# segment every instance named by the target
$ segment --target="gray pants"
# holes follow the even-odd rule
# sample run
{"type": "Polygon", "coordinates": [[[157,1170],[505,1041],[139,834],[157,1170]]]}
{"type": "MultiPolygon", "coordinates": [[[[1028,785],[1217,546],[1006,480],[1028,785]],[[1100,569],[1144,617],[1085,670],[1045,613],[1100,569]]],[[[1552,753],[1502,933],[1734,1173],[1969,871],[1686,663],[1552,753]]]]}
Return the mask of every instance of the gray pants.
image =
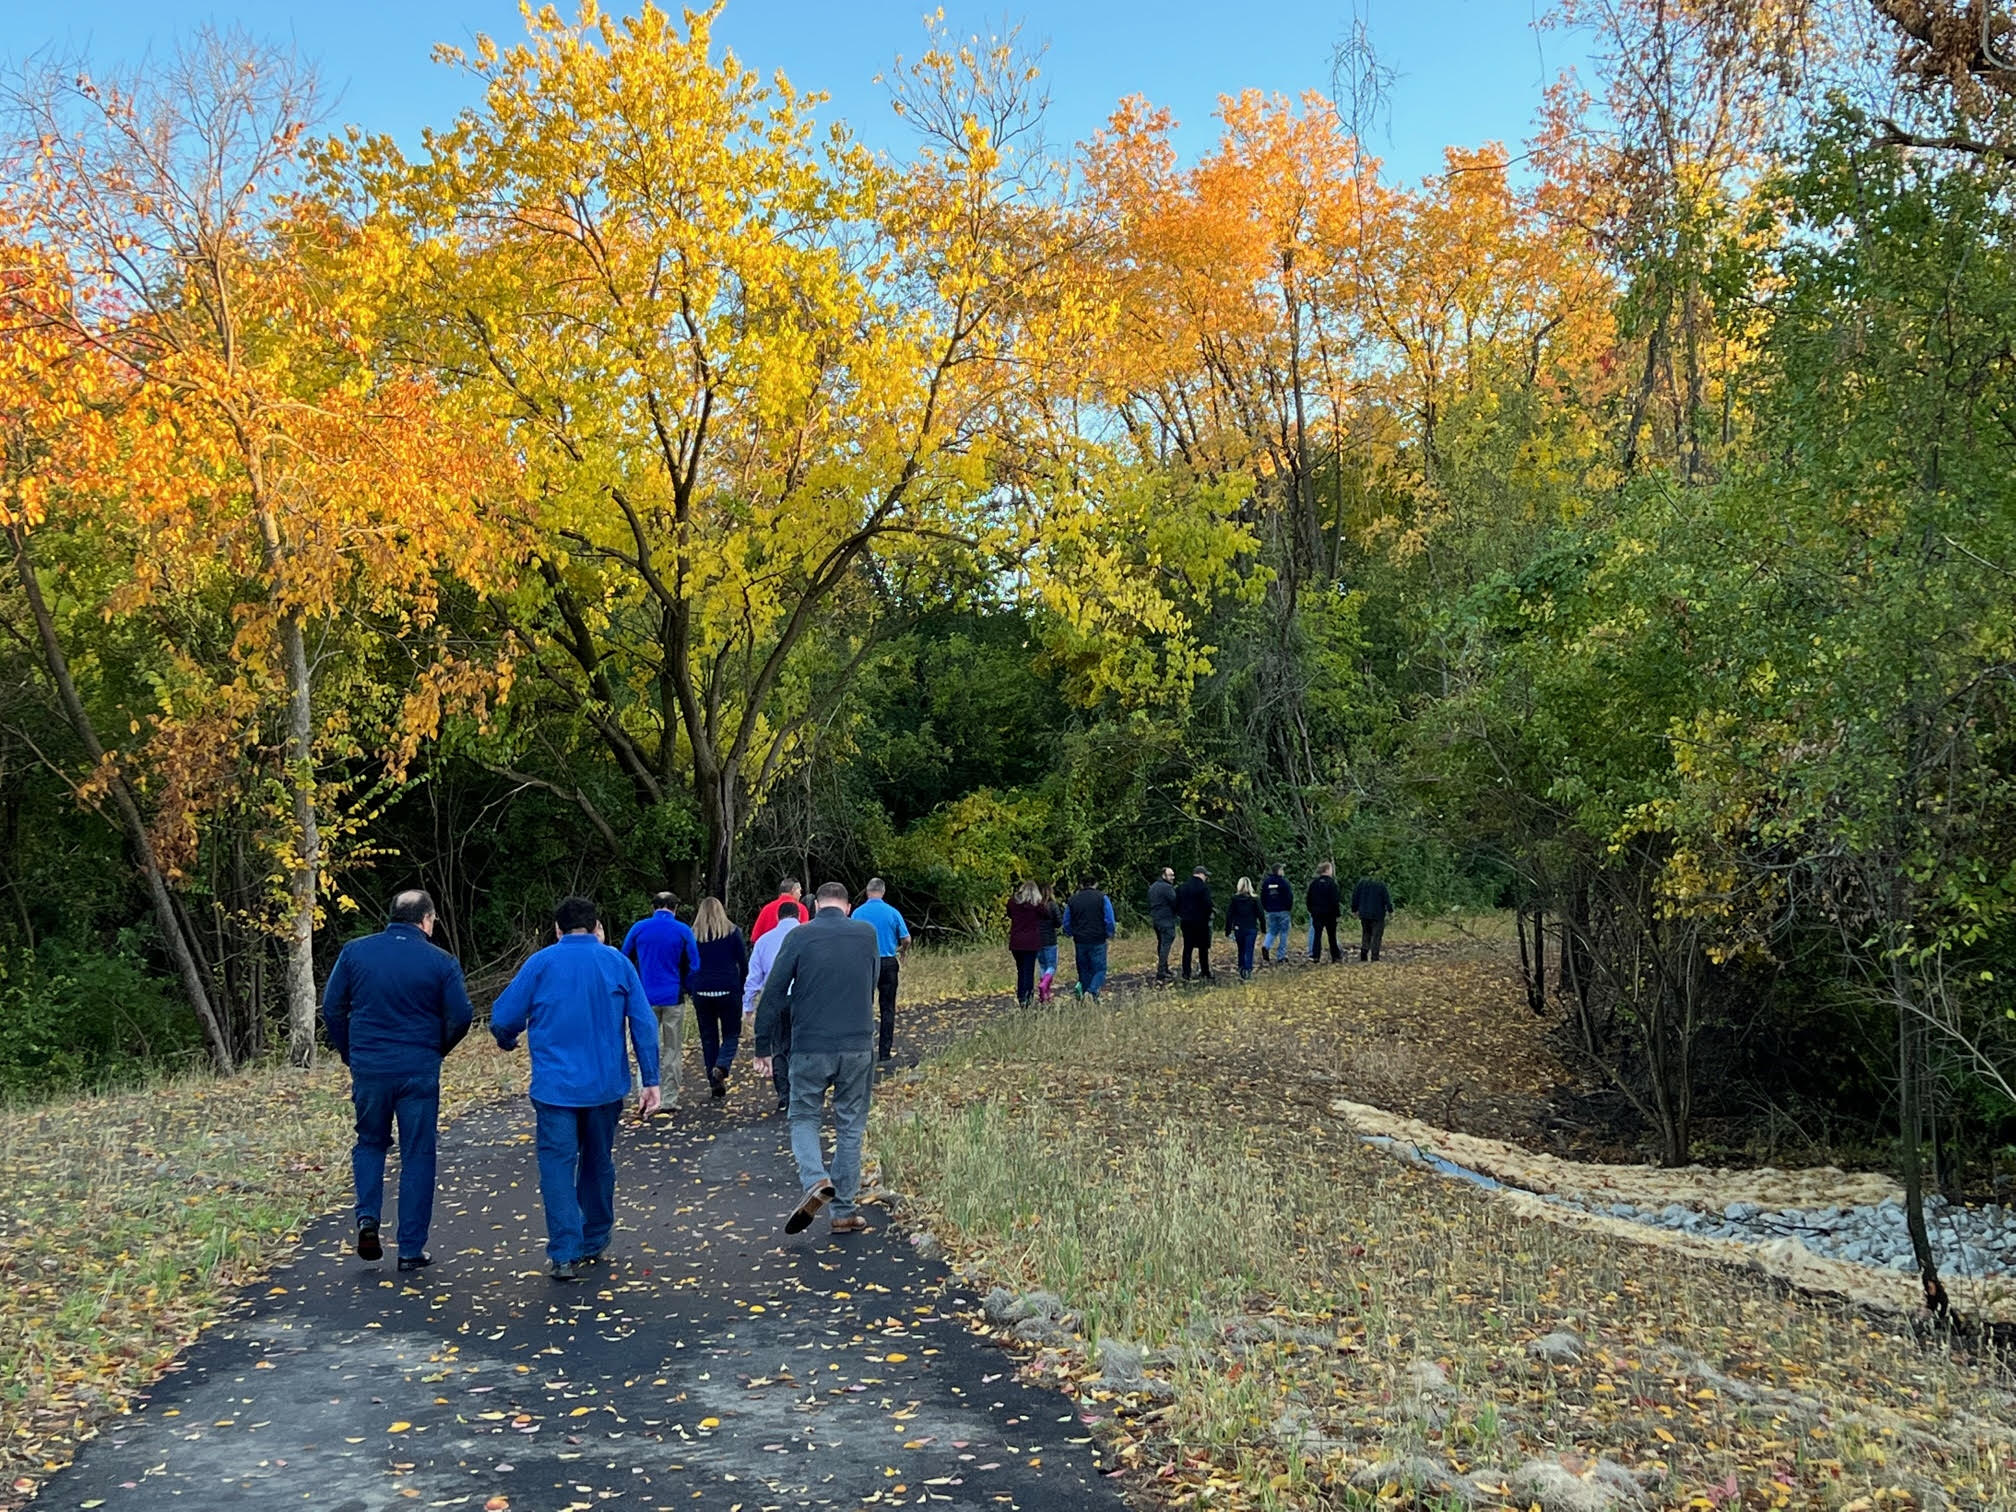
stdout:
{"type": "Polygon", "coordinates": [[[807,1190],[829,1179],[835,1187],[834,1216],[843,1217],[854,1212],[859,1190],[863,1141],[871,1097],[875,1057],[872,1051],[833,1053],[793,1051],[790,1064],[791,1088],[789,1118],[792,1151],[799,1169],[801,1185],[807,1190]],[[833,1090],[835,1137],[830,1174],[823,1155],[820,1125],[825,1093],[829,1085],[833,1090]]]}
{"type": "Polygon", "coordinates": [[[1158,979],[1165,979],[1171,976],[1170,961],[1171,950],[1177,935],[1177,925],[1173,922],[1166,924],[1157,922],[1153,926],[1156,934],[1158,959],[1157,974],[1158,979]]]}

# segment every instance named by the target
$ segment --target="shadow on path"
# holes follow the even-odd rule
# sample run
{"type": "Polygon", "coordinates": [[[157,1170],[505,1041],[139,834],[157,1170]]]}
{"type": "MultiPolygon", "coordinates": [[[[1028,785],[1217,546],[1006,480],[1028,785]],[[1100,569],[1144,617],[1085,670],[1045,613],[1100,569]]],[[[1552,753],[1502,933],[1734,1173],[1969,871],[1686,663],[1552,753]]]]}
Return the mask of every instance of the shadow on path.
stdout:
{"type": "MultiPolygon", "coordinates": [[[[1050,1510],[1122,1507],[1117,1489],[1100,1478],[1070,1398],[1018,1383],[1011,1359],[969,1328],[943,1264],[920,1261],[871,1207],[872,1234],[833,1238],[824,1220],[793,1240],[780,1227],[797,1194],[782,1123],[745,1069],[738,1095],[725,1104],[700,1100],[648,1130],[627,1120],[619,1137],[618,1226],[609,1264],[573,1287],[546,1279],[529,1106],[524,1100],[463,1118],[444,1137],[431,1270],[407,1277],[349,1256],[347,1220],[327,1218],[305,1235],[302,1254],[190,1350],[129,1417],[113,1420],[41,1494],[54,1507],[315,1508],[343,1512],[419,1507],[564,1512],[593,1508],[722,1509],[883,1505],[1050,1510]]],[[[926,1018],[940,1032],[971,1012],[926,1018]]]]}

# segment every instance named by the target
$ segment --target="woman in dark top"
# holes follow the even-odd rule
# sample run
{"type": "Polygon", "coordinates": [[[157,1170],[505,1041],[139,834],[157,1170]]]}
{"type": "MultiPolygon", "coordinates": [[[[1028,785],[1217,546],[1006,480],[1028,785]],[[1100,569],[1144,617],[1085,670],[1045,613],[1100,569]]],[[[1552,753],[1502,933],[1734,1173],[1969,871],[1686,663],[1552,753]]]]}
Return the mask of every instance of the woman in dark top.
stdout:
{"type": "Polygon", "coordinates": [[[1050,915],[1036,883],[1024,881],[1017,889],[1007,905],[1009,924],[1009,947],[1016,963],[1017,980],[1016,993],[1018,1004],[1027,1007],[1035,994],[1036,966],[1041,945],[1044,922],[1050,915]]]}
{"type": "Polygon", "coordinates": [[[1228,904],[1227,931],[1237,945],[1239,975],[1242,980],[1250,979],[1254,966],[1255,942],[1262,924],[1262,912],[1260,901],[1254,894],[1250,878],[1240,877],[1235,894],[1228,904]]]}
{"type": "Polygon", "coordinates": [[[715,1099],[726,1096],[728,1075],[739,1047],[743,990],[748,968],[748,953],[741,931],[731,922],[720,900],[707,896],[698,906],[693,926],[700,964],[691,984],[706,1074],[715,1099]]]}
{"type": "Polygon", "coordinates": [[[1063,917],[1063,907],[1056,901],[1051,885],[1045,882],[1040,888],[1040,897],[1045,913],[1037,959],[1038,978],[1037,993],[1039,1002],[1046,1004],[1050,1001],[1058,963],[1059,930],[1063,917]]]}

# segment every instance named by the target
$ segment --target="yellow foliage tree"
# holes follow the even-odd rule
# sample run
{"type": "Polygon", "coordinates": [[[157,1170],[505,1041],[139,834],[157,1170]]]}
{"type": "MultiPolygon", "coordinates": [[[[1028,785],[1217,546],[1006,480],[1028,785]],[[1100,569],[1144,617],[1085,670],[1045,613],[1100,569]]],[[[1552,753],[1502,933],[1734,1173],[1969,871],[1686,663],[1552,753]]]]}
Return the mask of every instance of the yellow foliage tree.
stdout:
{"type": "Polygon", "coordinates": [[[620,22],[589,4],[569,23],[549,9],[529,14],[526,42],[443,54],[476,75],[483,98],[411,162],[387,140],[356,137],[331,149],[331,178],[346,185],[364,227],[397,227],[421,259],[408,310],[415,348],[511,430],[540,542],[536,576],[510,607],[542,693],[605,743],[647,813],[690,786],[706,835],[702,885],[726,888],[738,833],[754,805],[834,714],[853,674],[916,595],[982,579],[1014,524],[991,483],[1002,419],[1027,376],[1013,359],[1061,234],[1014,149],[1033,77],[1007,44],[932,47],[905,76],[897,98],[925,134],[925,148],[901,175],[835,129],[814,132],[810,97],[712,50],[713,9],[674,20],[650,5],[620,22]]]}

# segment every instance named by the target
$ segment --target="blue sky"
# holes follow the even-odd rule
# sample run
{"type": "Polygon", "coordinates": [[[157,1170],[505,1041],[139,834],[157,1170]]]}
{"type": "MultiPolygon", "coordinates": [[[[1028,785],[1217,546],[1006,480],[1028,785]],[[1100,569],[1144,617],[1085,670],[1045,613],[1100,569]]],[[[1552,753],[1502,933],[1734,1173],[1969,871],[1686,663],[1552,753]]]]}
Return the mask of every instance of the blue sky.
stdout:
{"type": "MultiPolygon", "coordinates": [[[[1216,97],[1248,87],[1290,93],[1327,86],[1332,44],[1349,28],[1351,0],[1026,0],[1006,7],[945,0],[947,23],[964,33],[996,31],[1005,17],[1022,20],[1025,37],[1046,41],[1053,144],[1079,140],[1097,127],[1120,97],[1136,92],[1174,110],[1186,156],[1209,146],[1216,97]]],[[[504,41],[521,33],[515,0],[63,0],[58,4],[0,3],[0,56],[11,61],[50,45],[85,49],[94,60],[131,60],[203,22],[234,23],[294,45],[318,61],[335,100],[334,119],[391,131],[410,142],[422,125],[445,122],[470,96],[466,77],[429,61],[433,42],[465,42],[483,30],[504,41]]],[[[1383,62],[1401,73],[1392,95],[1391,126],[1368,141],[1394,174],[1409,180],[1438,167],[1444,144],[1523,140],[1546,82],[1578,58],[1574,38],[1533,27],[1544,0],[1360,0],[1383,62]]],[[[844,116],[869,145],[901,154],[908,140],[874,77],[896,57],[921,51],[925,0],[731,0],[716,35],[746,61],[832,95],[827,111],[844,116]]]]}

